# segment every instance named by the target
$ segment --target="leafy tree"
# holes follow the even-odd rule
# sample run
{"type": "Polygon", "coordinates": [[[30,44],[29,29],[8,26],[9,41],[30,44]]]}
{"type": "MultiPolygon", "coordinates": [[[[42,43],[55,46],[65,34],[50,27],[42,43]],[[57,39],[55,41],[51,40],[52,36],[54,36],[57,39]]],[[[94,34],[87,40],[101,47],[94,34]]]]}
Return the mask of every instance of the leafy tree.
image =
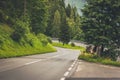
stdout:
{"type": "Polygon", "coordinates": [[[67,17],[70,17],[71,15],[71,11],[72,9],[70,4],[68,4],[68,6],[66,8],[66,13],[67,17]]]}
{"type": "Polygon", "coordinates": [[[60,42],[61,40],[63,42],[63,46],[65,44],[68,44],[70,40],[70,32],[69,27],[66,20],[66,14],[64,8],[62,8],[63,12],[62,19],[62,21],[60,29],[60,42]]]}
{"type": "Polygon", "coordinates": [[[119,11],[120,3],[119,5],[120,1],[120,0],[87,0],[87,5],[85,5],[85,8],[81,11],[83,12],[82,29],[85,35],[85,40],[89,43],[91,43],[95,45],[99,46],[100,51],[97,53],[99,54],[103,53],[104,48],[106,45],[109,49],[110,44],[111,45],[113,46],[114,44],[119,45],[120,39],[118,35],[120,35],[119,31],[117,30],[120,30],[119,19],[120,21],[120,9],[119,11]],[[113,38],[114,35],[114,40],[113,38]]]}
{"type": "Polygon", "coordinates": [[[47,6],[48,0],[33,0],[29,3],[31,4],[29,7],[30,15],[31,19],[31,23],[32,31],[37,34],[40,33],[44,33],[46,30],[48,18],[48,10],[47,6]]]}
{"type": "Polygon", "coordinates": [[[53,26],[55,12],[58,10],[60,14],[61,17],[61,13],[60,10],[62,6],[61,5],[62,0],[49,0],[48,6],[49,4],[49,11],[48,9],[49,15],[48,24],[45,34],[49,36],[52,36],[53,34],[52,30],[54,26],[54,24],[53,26]]]}

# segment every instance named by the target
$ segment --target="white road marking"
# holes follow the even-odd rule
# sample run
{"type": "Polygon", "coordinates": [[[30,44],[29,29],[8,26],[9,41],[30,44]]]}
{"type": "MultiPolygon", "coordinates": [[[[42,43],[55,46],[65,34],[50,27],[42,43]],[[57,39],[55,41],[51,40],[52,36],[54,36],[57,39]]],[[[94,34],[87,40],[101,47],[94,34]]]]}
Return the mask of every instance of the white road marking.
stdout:
{"type": "Polygon", "coordinates": [[[72,70],[72,67],[71,67],[67,70],[70,71],[72,70]]]}
{"type": "Polygon", "coordinates": [[[71,65],[72,68],[74,65],[71,65]]]}
{"type": "Polygon", "coordinates": [[[63,78],[59,79],[61,80],[65,80],[64,76],[63,78]]]}
{"type": "Polygon", "coordinates": [[[77,59],[74,60],[77,61],[77,59]]]}
{"type": "MultiPolygon", "coordinates": [[[[74,66],[77,61],[77,60],[76,58],[72,65],[68,68],[68,71],[64,73],[64,77],[63,77],[59,80],[65,80],[65,77],[67,77],[74,66]]],[[[79,68],[79,70],[80,70],[80,69],[79,68]]]]}
{"type": "Polygon", "coordinates": [[[65,77],[68,76],[69,72],[67,71],[64,75],[65,77]]]}
{"type": "Polygon", "coordinates": [[[74,63],[71,65],[75,65],[75,61],[74,63]]]}
{"type": "MultiPolygon", "coordinates": [[[[41,59],[39,60],[26,63],[24,64],[27,65],[28,65],[41,61],[41,59]]],[[[63,55],[56,55],[50,58],[49,59],[53,58],[65,55],[66,54],[61,54],[63,55]]],[[[44,60],[48,60],[48,59],[44,59],[44,60]]]]}
{"type": "Polygon", "coordinates": [[[25,65],[28,65],[41,61],[41,59],[36,61],[25,63],[25,65]]]}

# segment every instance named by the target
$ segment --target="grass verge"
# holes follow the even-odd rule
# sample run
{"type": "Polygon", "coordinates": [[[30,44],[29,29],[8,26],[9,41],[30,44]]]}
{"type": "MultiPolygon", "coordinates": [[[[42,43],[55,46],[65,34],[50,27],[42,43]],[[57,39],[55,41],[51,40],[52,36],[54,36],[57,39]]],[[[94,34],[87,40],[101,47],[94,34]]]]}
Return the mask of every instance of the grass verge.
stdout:
{"type": "Polygon", "coordinates": [[[18,47],[17,45],[17,48],[12,48],[5,50],[0,50],[0,59],[5,58],[17,57],[24,56],[33,55],[38,54],[42,54],[50,52],[54,52],[58,51],[49,44],[48,45],[43,47],[41,45],[39,48],[35,48],[30,46],[25,47],[21,46],[18,47]]]}
{"type": "Polygon", "coordinates": [[[111,59],[107,59],[105,58],[99,57],[96,55],[85,53],[83,55],[82,53],[79,57],[79,59],[80,59],[90,62],[100,63],[106,65],[110,65],[120,67],[120,62],[112,61],[111,59]]]}
{"type": "MultiPolygon", "coordinates": [[[[8,58],[15,57],[24,56],[37,54],[41,54],[51,52],[55,52],[56,50],[50,43],[49,45],[48,37],[43,34],[40,34],[36,35],[32,33],[29,32],[29,31],[25,34],[18,38],[18,36],[15,40],[12,36],[15,30],[8,25],[6,24],[2,24],[1,22],[0,27],[0,59],[3,58],[8,58]],[[17,39],[19,40],[16,40],[17,39]]],[[[16,36],[18,35],[13,35],[16,36]]]]}
{"type": "Polygon", "coordinates": [[[58,47],[71,49],[75,49],[83,51],[85,50],[85,48],[80,46],[74,46],[74,47],[69,44],[64,44],[64,45],[61,43],[53,42],[52,45],[58,47]]]}

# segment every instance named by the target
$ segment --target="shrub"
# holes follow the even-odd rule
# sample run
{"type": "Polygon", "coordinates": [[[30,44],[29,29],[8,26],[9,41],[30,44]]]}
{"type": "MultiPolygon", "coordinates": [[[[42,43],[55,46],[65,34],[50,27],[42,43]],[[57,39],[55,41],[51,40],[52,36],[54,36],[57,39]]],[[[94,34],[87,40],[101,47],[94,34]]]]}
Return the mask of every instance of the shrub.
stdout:
{"type": "Polygon", "coordinates": [[[46,35],[45,35],[41,33],[39,34],[37,34],[38,39],[40,40],[44,39],[45,40],[46,39],[47,41],[47,39],[46,35]]]}
{"type": "Polygon", "coordinates": [[[14,41],[19,42],[19,41],[21,38],[21,37],[20,33],[15,31],[15,33],[14,31],[11,35],[11,37],[14,41]]]}
{"type": "Polygon", "coordinates": [[[72,41],[71,46],[74,47],[75,47],[75,45],[72,41]]]}
{"type": "Polygon", "coordinates": [[[114,61],[116,61],[118,56],[117,53],[118,52],[113,49],[109,49],[105,51],[103,51],[105,52],[100,55],[105,58],[109,58],[114,61]]]}
{"type": "Polygon", "coordinates": [[[30,31],[28,27],[30,25],[28,24],[27,23],[22,21],[23,20],[17,20],[14,26],[15,29],[11,36],[11,37],[13,40],[18,42],[23,36],[26,36],[24,35],[30,32],[28,31],[30,31]]]}
{"type": "Polygon", "coordinates": [[[41,40],[43,46],[47,46],[48,42],[47,40],[41,40]]]}
{"type": "Polygon", "coordinates": [[[47,37],[47,41],[52,44],[52,41],[50,37],[47,37]]]}
{"type": "Polygon", "coordinates": [[[43,46],[46,46],[50,40],[48,42],[48,39],[46,35],[40,33],[40,34],[37,35],[37,38],[41,41],[43,46]]]}
{"type": "Polygon", "coordinates": [[[2,48],[3,42],[4,41],[0,40],[0,50],[2,48]]]}

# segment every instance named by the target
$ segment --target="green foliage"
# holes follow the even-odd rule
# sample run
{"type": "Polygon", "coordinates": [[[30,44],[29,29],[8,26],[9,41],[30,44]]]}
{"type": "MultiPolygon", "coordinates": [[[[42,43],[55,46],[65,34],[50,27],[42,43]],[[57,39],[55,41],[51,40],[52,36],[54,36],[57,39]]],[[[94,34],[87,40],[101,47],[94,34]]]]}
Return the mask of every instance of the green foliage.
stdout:
{"type": "Polygon", "coordinates": [[[114,61],[116,61],[118,56],[119,56],[119,55],[115,49],[109,49],[105,51],[103,51],[105,52],[101,54],[102,57],[109,58],[114,61]]]}
{"type": "Polygon", "coordinates": [[[43,44],[43,46],[45,46],[49,43],[52,43],[52,41],[50,37],[46,37],[46,35],[40,33],[40,34],[37,35],[37,37],[43,44]]]}
{"type": "Polygon", "coordinates": [[[11,36],[11,38],[15,41],[19,42],[19,40],[23,37],[21,36],[26,36],[24,35],[30,32],[29,27],[29,23],[25,22],[27,21],[19,20],[17,19],[15,24],[14,27],[15,29],[11,36]]]}
{"type": "Polygon", "coordinates": [[[64,42],[62,43],[64,44],[68,44],[70,40],[70,29],[67,23],[65,10],[66,9],[62,8],[63,10],[63,14],[61,18],[62,20],[61,24],[62,22],[60,29],[60,38],[59,36],[60,41],[64,42]]]}
{"type": "Polygon", "coordinates": [[[47,40],[41,40],[41,41],[43,45],[43,46],[47,46],[48,42],[47,40]]]}
{"type": "MultiPolygon", "coordinates": [[[[27,33],[23,35],[19,41],[19,43],[14,41],[10,36],[12,33],[13,35],[13,29],[6,25],[2,25],[4,24],[0,25],[0,58],[6,58],[11,57],[22,56],[35,54],[39,54],[49,52],[53,52],[57,50],[55,49],[48,43],[48,44],[44,46],[44,44],[37,38],[39,37],[35,37],[37,36],[31,33],[27,33]]],[[[41,39],[45,37],[47,38],[44,34],[44,37],[41,37],[41,39]]]]}
{"type": "MultiPolygon", "coordinates": [[[[80,27],[74,28],[75,25],[78,26],[79,21],[77,22],[78,19],[76,18],[79,16],[76,16],[77,12],[75,8],[72,8],[70,4],[69,6],[71,7],[70,13],[68,11],[67,14],[69,13],[69,17],[67,16],[66,15],[66,10],[67,10],[65,6],[64,0],[25,0],[21,1],[17,0],[1,0],[0,3],[0,16],[1,18],[0,23],[8,24],[10,26],[8,27],[4,27],[4,28],[0,26],[0,58],[5,57],[19,56],[26,55],[34,53],[38,53],[44,51],[42,52],[49,51],[55,51],[49,43],[52,43],[51,39],[45,36],[44,33],[53,37],[59,37],[62,42],[66,44],[70,41],[71,36],[74,36],[71,34],[76,32],[74,31],[80,27]],[[66,20],[68,17],[68,21],[66,20]],[[70,30],[71,27],[71,32],[70,30]],[[49,50],[44,50],[47,49],[49,50]],[[28,50],[30,51],[27,51],[28,50]]],[[[2,26],[4,26],[3,24],[2,26]]]]}
{"type": "Polygon", "coordinates": [[[52,39],[49,37],[47,37],[48,42],[52,44],[52,39]]]}
{"type": "Polygon", "coordinates": [[[48,4],[47,6],[48,0],[32,0],[30,1],[29,2],[30,6],[29,7],[30,14],[31,22],[32,31],[36,34],[43,33],[46,31],[48,18],[49,17],[48,12],[48,4]]]}
{"type": "Polygon", "coordinates": [[[63,25],[61,28],[60,35],[60,41],[64,42],[62,43],[64,44],[68,44],[70,40],[70,36],[69,27],[67,25],[63,25]]]}
{"type": "Polygon", "coordinates": [[[72,9],[70,4],[68,4],[68,6],[66,8],[66,14],[69,18],[71,15],[71,11],[72,9]]]}
{"type": "Polygon", "coordinates": [[[85,34],[85,40],[89,43],[91,43],[97,45],[102,45],[100,44],[107,45],[115,45],[113,44],[119,45],[120,40],[119,40],[120,38],[118,38],[120,27],[119,27],[120,25],[118,25],[119,21],[120,12],[119,8],[120,4],[119,5],[120,1],[120,0],[113,0],[115,1],[109,0],[87,0],[87,6],[86,4],[83,10],[82,9],[83,14],[82,27],[82,29],[85,34]],[[113,38],[114,35],[114,40],[113,38]]]}
{"type": "Polygon", "coordinates": [[[74,46],[74,47],[69,44],[62,45],[64,44],[60,43],[54,43],[56,42],[52,43],[52,45],[58,47],[71,49],[75,49],[83,51],[85,50],[85,48],[80,46],[74,46]]]}
{"type": "Polygon", "coordinates": [[[53,26],[53,27],[51,31],[52,31],[52,37],[54,37],[58,38],[59,36],[61,23],[61,18],[60,14],[58,10],[57,9],[54,15],[53,26]]]}
{"type": "Polygon", "coordinates": [[[107,65],[111,65],[120,67],[120,62],[112,61],[111,59],[107,58],[103,58],[96,55],[85,53],[84,53],[80,55],[79,58],[80,59],[91,62],[99,63],[107,65]]]}
{"type": "Polygon", "coordinates": [[[65,5],[64,0],[59,0],[53,1],[55,0],[50,0],[49,3],[50,8],[49,6],[49,12],[50,16],[49,17],[48,26],[46,32],[46,34],[52,37],[62,38],[62,32],[64,36],[68,38],[68,40],[67,40],[68,42],[64,42],[64,43],[68,43],[69,42],[69,40],[74,38],[74,36],[80,32],[80,24],[79,26],[80,22],[80,17],[77,11],[77,8],[76,7],[72,7],[69,3],[68,6],[65,7],[65,5]],[[66,28],[66,32],[65,34],[65,30],[66,28]],[[64,30],[61,29],[63,28],[64,30]]]}
{"type": "Polygon", "coordinates": [[[71,45],[73,47],[77,46],[75,44],[75,43],[72,42],[71,45]]]}
{"type": "MultiPolygon", "coordinates": [[[[107,55],[103,53],[104,47],[117,49],[119,47],[120,43],[120,34],[118,30],[120,30],[120,26],[119,21],[120,21],[120,17],[117,16],[120,16],[120,8],[119,10],[120,3],[119,5],[120,1],[120,0],[112,0],[114,1],[110,0],[87,0],[87,4],[85,5],[84,9],[82,9],[83,14],[82,21],[82,29],[85,36],[85,40],[87,43],[94,44],[96,46],[102,46],[102,48],[96,52],[99,54],[103,54],[102,53],[105,55],[107,55]]],[[[115,59],[116,53],[110,50],[109,50],[104,53],[108,52],[109,56],[112,55],[111,57],[114,61],[115,59]]]]}

